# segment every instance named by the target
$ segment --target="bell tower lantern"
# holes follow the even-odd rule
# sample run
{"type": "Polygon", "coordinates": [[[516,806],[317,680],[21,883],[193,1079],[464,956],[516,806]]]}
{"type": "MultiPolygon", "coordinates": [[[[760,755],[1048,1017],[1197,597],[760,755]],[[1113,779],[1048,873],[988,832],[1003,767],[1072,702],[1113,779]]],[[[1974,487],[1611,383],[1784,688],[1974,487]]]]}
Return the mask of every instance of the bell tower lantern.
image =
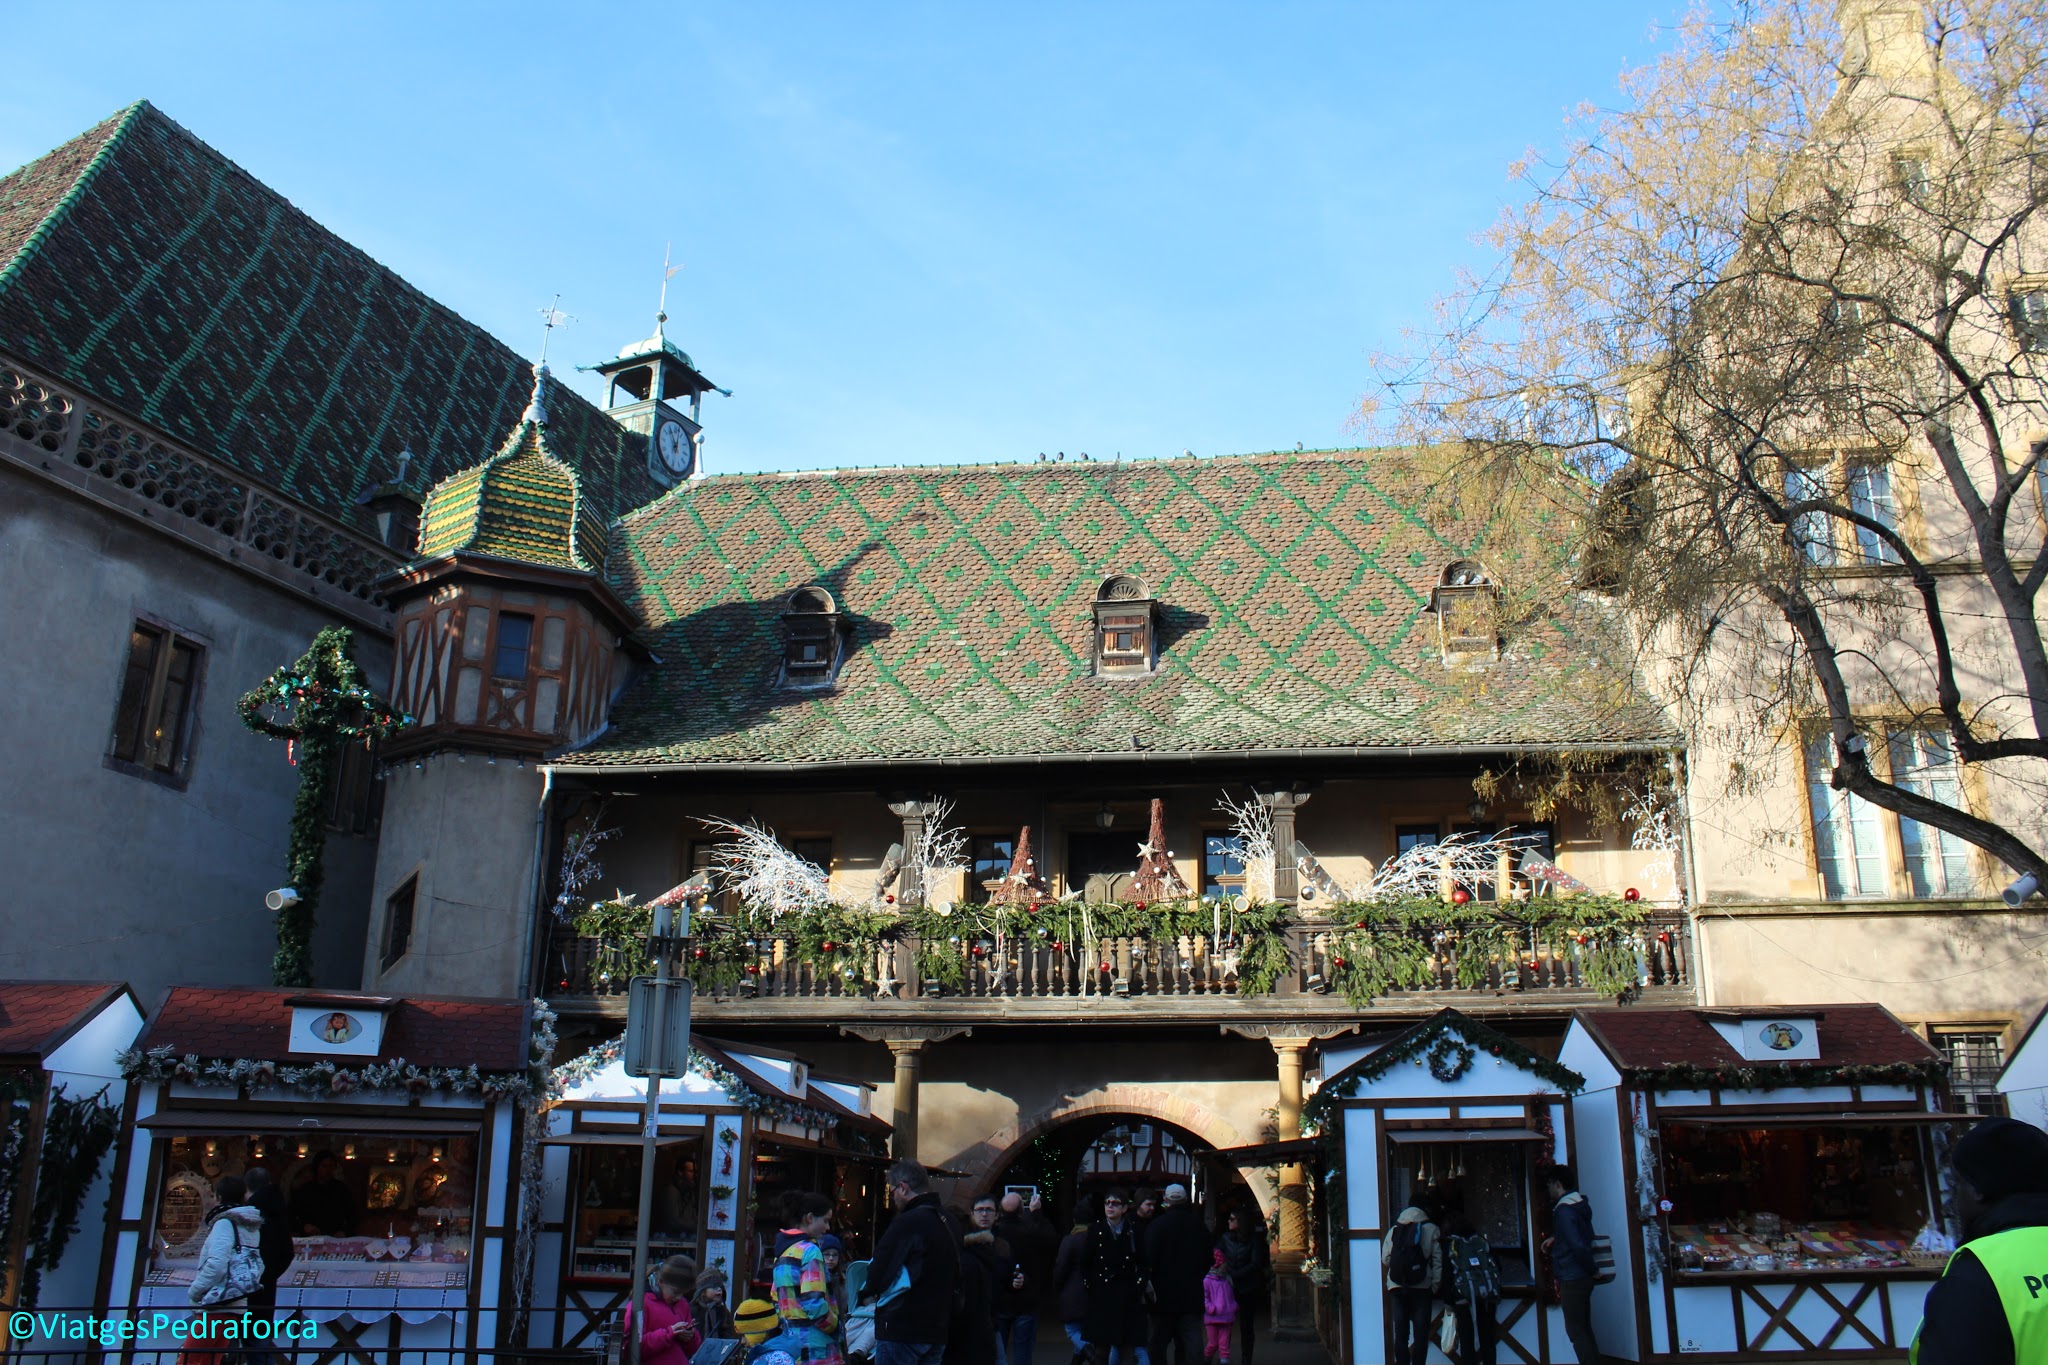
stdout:
{"type": "Polygon", "coordinates": [[[645,439],[647,466],[652,477],[666,488],[700,474],[703,433],[700,408],[704,394],[715,391],[730,397],[730,391],[718,388],[698,370],[689,355],[663,335],[667,314],[659,311],[653,335],[625,346],[615,358],[587,368],[607,380],[606,410],[617,422],[645,439]]]}

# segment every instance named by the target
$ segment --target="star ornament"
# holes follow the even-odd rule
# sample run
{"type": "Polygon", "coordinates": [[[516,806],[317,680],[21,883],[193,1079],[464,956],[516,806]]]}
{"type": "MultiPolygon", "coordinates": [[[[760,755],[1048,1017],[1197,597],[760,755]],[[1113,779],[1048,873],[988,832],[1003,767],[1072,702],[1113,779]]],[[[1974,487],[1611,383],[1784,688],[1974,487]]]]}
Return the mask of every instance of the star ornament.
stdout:
{"type": "Polygon", "coordinates": [[[1138,845],[1138,850],[1142,858],[1150,858],[1157,855],[1159,851],[1158,847],[1148,840],[1138,845]]]}

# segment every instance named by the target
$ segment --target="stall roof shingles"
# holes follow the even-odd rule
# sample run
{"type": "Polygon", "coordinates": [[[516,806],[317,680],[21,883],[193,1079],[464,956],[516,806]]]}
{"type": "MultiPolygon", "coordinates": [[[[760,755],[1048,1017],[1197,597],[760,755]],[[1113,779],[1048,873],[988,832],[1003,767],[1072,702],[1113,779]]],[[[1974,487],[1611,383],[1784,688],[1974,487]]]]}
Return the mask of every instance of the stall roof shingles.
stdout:
{"type": "MultiPolygon", "coordinates": [[[[419,1066],[461,1067],[472,1065],[489,1072],[520,1072],[529,1067],[528,1005],[518,1000],[406,998],[392,1007],[377,1060],[403,1059],[419,1066]]],[[[287,1050],[292,1008],[284,1002],[304,991],[243,988],[173,987],[137,1045],[146,1051],[167,1046],[180,1055],[195,1054],[203,1058],[249,1058],[281,1061],[308,1060],[287,1050]]]]}
{"type": "MultiPolygon", "coordinates": [[[[1580,1012],[1577,1016],[1624,1071],[1653,1070],[1672,1065],[1866,1066],[1940,1061],[1937,1051],[1882,1006],[1835,1004],[1773,1007],[1769,1017],[1789,1019],[1818,1016],[1819,1062],[1747,1062],[1715,1032],[1711,1020],[1729,1017],[1730,1011],[1629,1008],[1580,1012]]],[[[1744,1010],[1743,1017],[1763,1017],[1756,1012],[1744,1010]]]]}
{"type": "Polygon", "coordinates": [[[1574,591],[1562,552],[1541,563],[1497,563],[1507,538],[1485,516],[1461,521],[1426,514],[1421,476],[1397,452],[1343,451],[1105,463],[943,466],[704,478],[626,517],[616,529],[609,573],[650,626],[644,638],[663,663],[616,707],[610,731],[566,762],[612,765],[794,763],[1440,745],[1480,748],[1564,744],[1639,746],[1673,742],[1674,727],[1635,678],[1619,620],[1607,604],[1574,591]],[[1475,556],[1503,579],[1538,588],[1539,614],[1509,630],[1507,656],[1486,669],[1444,667],[1429,595],[1448,563],[1475,556]],[[1092,601],[1104,578],[1121,572],[1143,578],[1162,607],[1160,668],[1149,678],[1093,677],[1092,601]],[[782,616],[789,592],[809,583],[831,590],[854,634],[834,689],[798,692],[779,686],[782,616]]]}
{"type": "Polygon", "coordinates": [[[127,988],[119,984],[98,982],[35,982],[0,982],[0,1055],[44,1057],[61,1045],[81,1021],[127,988]]]}
{"type": "MultiPolygon", "coordinates": [[[[530,388],[530,364],[508,347],[344,241],[145,101],[136,104],[0,180],[0,348],[298,500],[368,530],[355,497],[394,475],[402,445],[416,455],[408,481],[428,484],[488,456],[519,419],[530,388]]],[[[602,519],[658,495],[636,439],[581,396],[558,390],[549,403],[556,452],[577,468],[602,519]]]]}

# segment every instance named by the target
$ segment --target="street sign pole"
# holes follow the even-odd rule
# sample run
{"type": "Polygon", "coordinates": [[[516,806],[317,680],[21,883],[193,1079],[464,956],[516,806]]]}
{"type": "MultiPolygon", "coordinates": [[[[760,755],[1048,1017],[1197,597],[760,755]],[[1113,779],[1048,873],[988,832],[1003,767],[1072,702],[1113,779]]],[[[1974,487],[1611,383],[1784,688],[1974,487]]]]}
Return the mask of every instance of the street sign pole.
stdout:
{"type": "MultiPolygon", "coordinates": [[[[648,1067],[642,1134],[638,1212],[632,1274],[626,1302],[634,1308],[626,1358],[631,1365],[640,1365],[642,1336],[646,1330],[645,1281],[647,1277],[662,1073],[670,1067],[658,1064],[648,1067]]],[[[680,905],[670,904],[667,898],[654,904],[652,942],[656,983],[668,983],[671,973],[671,956],[677,939],[688,933],[688,900],[679,896],[680,905]]],[[[667,1036],[667,1012],[671,1004],[665,984],[657,984],[652,994],[648,1032],[651,1056],[662,1056],[661,1040],[667,1036]]]]}

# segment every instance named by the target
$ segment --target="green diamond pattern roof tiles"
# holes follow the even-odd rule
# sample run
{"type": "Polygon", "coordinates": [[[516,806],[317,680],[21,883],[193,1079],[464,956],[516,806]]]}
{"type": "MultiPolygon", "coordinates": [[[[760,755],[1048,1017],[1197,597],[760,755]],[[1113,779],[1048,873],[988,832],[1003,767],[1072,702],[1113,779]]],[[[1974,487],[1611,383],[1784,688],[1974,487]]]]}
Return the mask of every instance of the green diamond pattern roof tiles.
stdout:
{"type": "Polygon", "coordinates": [[[551,454],[545,425],[523,421],[496,456],[478,466],[451,476],[430,491],[422,515],[418,555],[425,560],[460,551],[564,568],[593,569],[603,566],[608,533],[583,502],[574,470],[551,454]]]}
{"type": "Polygon", "coordinates": [[[619,523],[609,573],[650,626],[644,635],[664,664],[625,697],[604,737],[569,761],[612,764],[870,761],[1080,754],[1460,745],[1644,744],[1669,740],[1674,728],[1633,676],[1619,622],[1605,604],[1572,592],[1565,563],[1490,564],[1498,575],[1544,586],[1541,610],[1512,629],[1502,660],[1482,669],[1446,669],[1428,602],[1441,570],[1452,559],[1508,552],[1487,520],[1430,525],[1391,461],[1370,451],[1075,465],[956,466],[706,478],[684,486],[619,523]],[[1093,676],[1092,595],[1109,573],[1134,573],[1152,586],[1161,610],[1159,669],[1138,679],[1093,676]],[[854,636],[835,688],[817,693],[778,686],[784,597],[805,582],[832,590],[854,636]]]}
{"type": "MultiPolygon", "coordinates": [[[[393,476],[401,445],[415,452],[414,477],[429,484],[489,454],[524,409],[531,371],[517,353],[340,239],[145,101],[0,180],[0,347],[307,504],[367,530],[357,494],[393,476]]],[[[585,494],[605,518],[659,495],[639,442],[588,401],[563,390],[553,401],[550,432],[558,455],[579,470],[585,494]]]]}

